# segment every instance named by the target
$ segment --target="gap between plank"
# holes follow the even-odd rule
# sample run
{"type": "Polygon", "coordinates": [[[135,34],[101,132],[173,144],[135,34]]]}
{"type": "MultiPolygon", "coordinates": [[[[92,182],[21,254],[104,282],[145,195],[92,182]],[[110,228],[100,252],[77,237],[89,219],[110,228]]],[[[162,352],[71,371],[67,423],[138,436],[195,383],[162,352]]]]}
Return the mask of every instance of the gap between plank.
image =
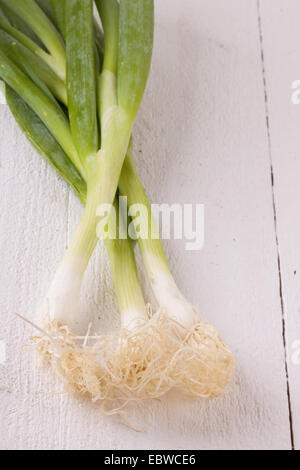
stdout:
{"type": "Polygon", "coordinates": [[[281,306],[282,320],[282,334],[284,350],[285,368],[286,376],[287,394],[289,414],[291,444],[292,450],[295,450],[295,446],[292,409],[289,376],[289,372],[287,358],[286,320],[284,300],[283,297],[283,285],[281,267],[281,261],[279,245],[277,213],[274,182],[274,171],[271,144],[271,137],[269,113],[269,108],[267,86],[264,51],[263,32],[260,4],[260,0],[257,0],[258,25],[259,31],[260,50],[261,54],[262,73],[264,92],[265,105],[266,123],[268,143],[268,149],[270,164],[270,174],[272,194],[272,201],[274,221],[274,226],[276,243],[279,286],[279,290],[281,306]]]}

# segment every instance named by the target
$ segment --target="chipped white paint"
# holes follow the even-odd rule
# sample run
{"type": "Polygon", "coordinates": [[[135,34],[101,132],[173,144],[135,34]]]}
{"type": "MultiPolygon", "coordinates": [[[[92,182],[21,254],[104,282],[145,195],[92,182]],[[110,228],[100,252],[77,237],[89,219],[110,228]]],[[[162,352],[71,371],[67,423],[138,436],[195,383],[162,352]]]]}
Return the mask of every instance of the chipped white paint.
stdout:
{"type": "MultiPolygon", "coordinates": [[[[282,269],[291,387],[291,406],[297,416],[294,420],[295,443],[300,447],[299,416],[299,372],[290,363],[290,349],[294,341],[300,339],[298,274],[299,266],[299,205],[298,163],[300,107],[288,108],[291,82],[300,76],[276,62],[278,50],[283,61],[286,54],[300,59],[298,23],[300,8],[297,0],[264,0],[261,12],[267,85],[270,101],[270,135],[275,177],[274,192],[272,188],[257,2],[250,0],[215,0],[156,0],[156,41],[151,78],[135,130],[135,152],[141,174],[153,202],[180,203],[204,203],[206,212],[206,244],[201,252],[185,252],[184,240],[167,243],[167,251],[176,279],[187,297],[198,306],[203,316],[216,325],[235,353],[238,365],[237,377],[226,395],[218,401],[199,402],[173,395],[163,400],[136,406],[128,416],[130,422],[146,432],[137,433],[119,423],[117,419],[102,416],[96,406],[61,393],[61,384],[46,371],[34,369],[31,352],[21,349],[33,330],[14,316],[18,312],[37,322],[37,309],[81,214],[80,204],[50,167],[43,162],[21,134],[5,106],[0,106],[0,245],[1,259],[0,282],[0,337],[7,342],[7,363],[0,367],[0,449],[171,449],[287,449],[291,448],[290,423],[277,255],[279,250],[282,269]],[[274,225],[273,192],[278,210],[278,245],[274,225]],[[288,31],[291,36],[290,50],[281,45],[280,34],[286,38],[288,31]],[[289,31],[290,19],[295,27],[289,31]]],[[[86,313],[84,328],[94,319],[94,327],[107,329],[119,325],[106,252],[99,246],[88,269],[81,300],[81,310],[86,313]]]]}

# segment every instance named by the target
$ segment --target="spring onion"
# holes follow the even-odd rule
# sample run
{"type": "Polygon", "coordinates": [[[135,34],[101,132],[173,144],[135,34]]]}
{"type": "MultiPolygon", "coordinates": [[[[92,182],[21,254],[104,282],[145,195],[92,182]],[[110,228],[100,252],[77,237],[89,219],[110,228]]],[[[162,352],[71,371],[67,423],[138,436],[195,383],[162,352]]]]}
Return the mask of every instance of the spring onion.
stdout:
{"type": "Polygon", "coordinates": [[[2,3],[8,9],[9,9],[19,17],[31,28],[47,49],[49,53],[43,54],[40,51],[40,54],[56,72],[60,78],[65,78],[65,54],[62,41],[56,29],[41,8],[36,3],[34,0],[22,0],[22,3],[18,0],[1,0],[0,7],[2,3]]]}
{"type": "Polygon", "coordinates": [[[105,36],[104,58],[102,34],[94,18],[92,0],[66,0],[59,2],[44,0],[26,0],[22,7],[18,1],[0,0],[32,30],[49,52],[45,52],[23,27],[0,18],[0,76],[7,84],[7,101],[18,123],[38,150],[73,187],[85,206],[84,215],[46,296],[42,312],[48,319],[48,332],[40,343],[47,357],[52,357],[69,383],[82,392],[89,392],[94,399],[129,398],[133,395],[138,398],[158,397],[174,386],[187,393],[202,397],[217,396],[223,391],[233,375],[234,359],[214,328],[201,320],[195,308],[186,300],[177,287],[168,265],[146,194],[138,175],[133,158],[131,133],[143,95],[150,67],[153,37],[153,0],[96,0],[105,36]],[[121,332],[109,336],[101,334],[85,338],[84,344],[72,333],[77,315],[80,287],[84,273],[97,242],[100,225],[103,237],[113,229],[109,218],[113,213],[108,209],[104,212],[100,209],[111,207],[118,189],[128,198],[129,206],[142,203],[148,210],[146,225],[150,222],[151,232],[148,238],[138,238],[143,261],[159,308],[158,312],[149,319],[138,280],[132,247],[129,241],[105,236],[116,292],[119,302],[122,324],[121,332]],[[55,26],[59,28],[66,43],[66,51],[62,39],[55,26]],[[59,101],[69,110],[67,116],[59,101]],[[31,6],[34,13],[30,18],[28,13],[31,6]]]}
{"type": "MultiPolygon", "coordinates": [[[[131,327],[129,332],[124,329],[119,333],[109,336],[102,335],[92,338],[95,343],[91,351],[87,346],[82,350],[82,339],[73,335],[68,335],[65,327],[59,330],[59,336],[56,328],[48,327],[42,339],[38,338],[39,349],[48,357],[55,358],[55,367],[62,371],[66,381],[82,393],[87,391],[93,396],[105,402],[105,397],[122,397],[122,402],[129,397],[128,392],[132,391],[139,397],[144,396],[147,385],[147,396],[157,396],[167,390],[169,384],[162,379],[168,372],[170,365],[168,361],[170,351],[174,351],[178,348],[174,339],[170,338],[164,323],[148,322],[133,332],[131,327]],[[103,380],[103,370],[95,359],[95,348],[99,356],[102,349],[102,364],[105,357],[109,360],[109,375],[114,380],[103,380]],[[147,366],[145,357],[153,357],[151,367],[147,366]],[[85,371],[82,370],[82,360],[83,352],[85,358],[90,359],[85,361],[85,371]],[[102,377],[100,388],[98,380],[91,380],[93,373],[97,378],[102,377]],[[60,355],[57,359],[57,349],[60,355]]],[[[6,87],[6,96],[7,102],[16,120],[29,139],[41,154],[48,160],[73,188],[80,200],[85,204],[86,198],[86,186],[85,182],[42,121],[10,87],[6,87]]],[[[106,244],[111,264],[116,293],[118,298],[121,316],[121,321],[124,326],[131,318],[130,312],[134,311],[144,312],[146,317],[146,308],[141,289],[139,283],[131,243],[128,238],[124,239],[107,238],[106,244]]]]}

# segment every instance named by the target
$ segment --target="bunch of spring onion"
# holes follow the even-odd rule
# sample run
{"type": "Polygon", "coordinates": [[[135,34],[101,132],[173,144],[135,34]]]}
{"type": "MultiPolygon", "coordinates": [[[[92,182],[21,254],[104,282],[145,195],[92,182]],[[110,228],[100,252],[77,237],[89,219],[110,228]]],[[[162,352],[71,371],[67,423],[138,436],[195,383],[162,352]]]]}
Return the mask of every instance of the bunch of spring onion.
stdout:
{"type": "Polygon", "coordinates": [[[191,395],[206,397],[220,395],[233,376],[235,363],[231,353],[220,338],[215,328],[202,322],[195,308],[182,295],[175,282],[169,268],[145,191],[138,176],[132,151],[132,128],[137,116],[149,72],[152,52],[154,14],[153,0],[95,0],[103,29],[94,17],[93,0],[0,0],[0,77],[6,84],[7,102],[16,120],[34,146],[56,169],[73,188],[85,207],[82,219],[59,267],[39,312],[44,322],[36,341],[40,350],[68,384],[81,393],[89,393],[93,399],[113,408],[115,401],[125,403],[129,400],[158,397],[175,387],[191,395]],[[80,288],[85,271],[100,236],[104,238],[110,261],[113,279],[120,310],[121,330],[112,334],[80,337],[74,334],[74,326],[77,320],[80,288]],[[122,223],[115,229],[111,206],[117,204],[118,193],[127,196],[129,205],[142,204],[148,209],[147,222],[150,236],[137,238],[142,258],[159,310],[154,314],[147,309],[138,277],[131,241],[124,234],[122,223]]]}

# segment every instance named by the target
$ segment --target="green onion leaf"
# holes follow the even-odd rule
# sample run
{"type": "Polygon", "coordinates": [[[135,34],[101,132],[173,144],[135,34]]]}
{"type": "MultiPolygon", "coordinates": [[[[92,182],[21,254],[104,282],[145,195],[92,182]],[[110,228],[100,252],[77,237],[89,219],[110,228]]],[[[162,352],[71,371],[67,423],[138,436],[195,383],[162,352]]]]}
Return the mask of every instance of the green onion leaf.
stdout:
{"type": "MultiPolygon", "coordinates": [[[[55,26],[57,26],[56,19],[52,6],[51,1],[49,0],[35,0],[36,2],[39,6],[44,12],[52,22],[55,26]]],[[[59,5],[60,1],[61,0],[55,0],[55,4],[58,3],[59,5]]]]}
{"type": "Polygon", "coordinates": [[[118,50],[119,9],[119,3],[115,0],[96,0],[97,6],[103,26],[105,38],[104,57],[100,79],[98,82],[99,89],[98,98],[98,106],[99,114],[101,117],[101,124],[102,136],[105,131],[106,123],[106,115],[111,116],[111,111],[117,107],[117,72],[118,50]]]}
{"type": "Polygon", "coordinates": [[[72,141],[69,123],[64,113],[58,104],[45,93],[13,62],[8,58],[4,52],[0,49],[0,76],[9,86],[15,90],[36,113],[45,124],[53,135],[58,141],[66,153],[75,165],[79,171],[83,170],[76,150],[72,141]]]}
{"type": "Polygon", "coordinates": [[[21,31],[20,31],[9,23],[4,17],[0,15],[0,28],[2,29],[12,36],[20,42],[26,47],[33,52],[37,54],[43,54],[47,55],[45,51],[41,49],[41,47],[28,36],[21,31]]]}
{"type": "Polygon", "coordinates": [[[135,120],[144,92],[150,68],[152,55],[154,24],[154,0],[120,0],[119,46],[118,65],[118,103],[128,114],[133,121],[135,120]]]}
{"type": "Polygon", "coordinates": [[[28,74],[31,79],[47,94],[52,97],[51,93],[49,93],[48,89],[61,101],[65,104],[67,104],[67,99],[65,86],[63,82],[43,60],[32,52],[21,43],[1,29],[0,30],[0,48],[7,56],[10,59],[24,71],[28,74]]]}
{"type": "Polygon", "coordinates": [[[6,86],[6,99],[10,109],[20,127],[37,150],[58,172],[72,187],[83,203],[85,201],[86,193],[86,183],[69,159],[61,147],[45,125],[37,115],[25,102],[17,93],[8,86],[6,86]]]}
{"type": "Polygon", "coordinates": [[[29,26],[41,40],[48,50],[53,60],[53,66],[56,67],[56,71],[62,79],[65,77],[65,54],[63,42],[58,32],[55,27],[48,18],[44,12],[37,4],[34,0],[1,0],[1,2],[11,9],[29,26]]]}
{"type": "Polygon", "coordinates": [[[81,159],[85,161],[86,157],[92,156],[97,152],[99,144],[98,131],[97,108],[97,88],[95,56],[93,5],[93,0],[66,0],[66,35],[67,57],[67,86],[69,115],[73,139],[81,159]]]}
{"type": "Polygon", "coordinates": [[[119,5],[117,0],[96,0],[96,4],[99,12],[103,27],[104,31],[105,39],[105,56],[104,60],[103,69],[112,72],[116,77],[117,73],[118,42],[119,9],[119,5]]]}
{"type": "Polygon", "coordinates": [[[18,15],[1,0],[0,1],[0,6],[2,11],[9,22],[12,26],[24,34],[28,37],[38,45],[45,50],[43,43],[30,27],[29,27],[27,23],[21,19],[18,15]]]}
{"type": "MultiPolygon", "coordinates": [[[[14,92],[8,85],[6,88],[6,99],[12,113],[16,121],[29,140],[41,155],[48,161],[73,189],[75,193],[84,205],[86,202],[87,187],[83,178],[66,155],[58,143],[41,120],[22,99],[19,95],[14,92]]],[[[105,242],[111,264],[112,271],[116,294],[118,299],[121,314],[124,316],[127,309],[134,308],[139,312],[146,317],[146,311],[144,297],[139,282],[133,249],[128,238],[124,239],[113,238],[114,234],[118,235],[120,233],[119,218],[114,219],[112,218],[108,225],[107,231],[111,234],[111,238],[108,237],[105,242]]],[[[118,204],[116,200],[114,205],[118,215],[118,204]]]]}
{"type": "Polygon", "coordinates": [[[63,37],[65,37],[66,30],[65,29],[65,1],[67,0],[43,0],[44,2],[46,1],[51,3],[56,23],[63,37]]]}
{"type": "Polygon", "coordinates": [[[95,39],[96,45],[98,52],[100,61],[102,67],[102,62],[104,54],[105,44],[104,35],[97,21],[95,20],[94,19],[94,23],[95,39]]]}

